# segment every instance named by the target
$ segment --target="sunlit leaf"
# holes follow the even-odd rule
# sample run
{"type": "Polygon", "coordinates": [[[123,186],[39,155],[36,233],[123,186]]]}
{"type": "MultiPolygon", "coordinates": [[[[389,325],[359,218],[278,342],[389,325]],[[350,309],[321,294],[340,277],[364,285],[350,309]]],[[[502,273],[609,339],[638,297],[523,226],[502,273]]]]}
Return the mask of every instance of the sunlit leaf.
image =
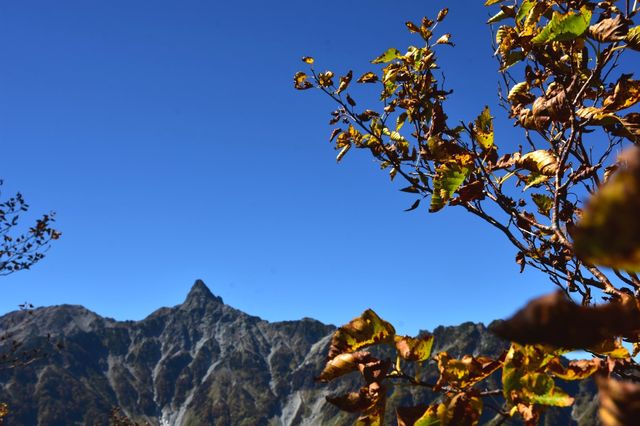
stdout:
{"type": "Polygon", "coordinates": [[[451,35],[452,34],[446,33],[436,40],[435,44],[447,44],[453,46],[454,46],[454,43],[450,41],[451,35]]]}
{"type": "Polygon", "coordinates": [[[520,6],[516,15],[516,21],[520,22],[526,18],[531,10],[534,6],[536,4],[537,0],[523,0],[520,6]]]}
{"type": "Polygon", "coordinates": [[[307,75],[303,72],[297,72],[294,76],[294,85],[295,89],[299,90],[303,90],[308,89],[313,87],[313,84],[306,80],[308,79],[307,75]]]}
{"type": "Polygon", "coordinates": [[[639,102],[640,102],[640,81],[631,79],[629,75],[623,75],[616,84],[613,94],[604,99],[603,104],[603,111],[618,111],[632,106],[639,102]]]}
{"type": "Polygon", "coordinates": [[[375,73],[371,72],[368,72],[359,77],[357,81],[359,83],[374,83],[378,81],[378,77],[375,73]]]}
{"type": "Polygon", "coordinates": [[[517,165],[533,172],[548,176],[554,176],[558,168],[557,158],[555,156],[552,152],[545,150],[537,150],[525,154],[517,161],[517,165]]]}
{"type": "Polygon", "coordinates": [[[313,58],[309,56],[304,56],[306,57],[302,57],[302,61],[310,65],[312,65],[314,62],[314,58],[313,58]]]}
{"type": "Polygon", "coordinates": [[[431,201],[429,211],[434,212],[441,210],[446,204],[454,193],[462,184],[466,178],[469,172],[469,168],[455,164],[444,164],[437,168],[437,173],[433,181],[433,193],[431,197],[431,201]]]}
{"type": "Polygon", "coordinates": [[[481,114],[476,118],[473,130],[473,135],[483,150],[487,150],[494,146],[494,134],[493,119],[490,113],[489,107],[486,105],[481,114]]]}
{"type": "Polygon", "coordinates": [[[640,51],[640,26],[636,26],[636,27],[630,29],[625,38],[625,41],[630,48],[640,51]]]}
{"type": "Polygon", "coordinates": [[[374,311],[369,309],[364,312],[361,316],[354,319],[348,324],[341,327],[334,333],[329,351],[328,358],[333,359],[339,354],[356,351],[365,347],[380,343],[394,343],[395,331],[394,327],[389,323],[381,319],[374,311]]]}
{"type": "Polygon", "coordinates": [[[358,365],[371,361],[373,359],[369,352],[356,352],[352,353],[343,353],[338,355],[327,362],[324,369],[321,373],[315,380],[321,382],[328,382],[336,378],[354,371],[358,371],[358,365]]]}
{"type": "Polygon", "coordinates": [[[430,357],[434,340],[434,336],[428,334],[426,335],[415,338],[407,336],[396,336],[395,341],[396,350],[401,357],[408,361],[421,362],[428,360],[430,357]]]}
{"type": "Polygon", "coordinates": [[[569,41],[581,36],[588,29],[592,16],[592,12],[584,5],[578,15],[571,11],[565,14],[557,12],[553,12],[553,16],[549,22],[536,37],[531,40],[533,44],[540,44],[549,43],[555,41],[569,41]]]}
{"type": "Polygon", "coordinates": [[[436,390],[446,385],[452,386],[458,389],[465,389],[486,378],[502,366],[502,362],[486,357],[474,357],[470,355],[466,355],[461,359],[453,359],[445,352],[440,352],[435,357],[438,363],[438,368],[441,373],[435,388],[436,390]]]}
{"type": "Polygon", "coordinates": [[[439,11],[439,12],[436,19],[437,22],[441,22],[447,15],[449,11],[449,9],[448,8],[444,8],[439,11]]]}
{"type": "Polygon", "coordinates": [[[599,369],[599,363],[597,359],[585,360],[577,360],[569,361],[566,366],[562,364],[559,358],[556,358],[548,364],[547,371],[555,377],[568,381],[579,380],[583,380],[594,374],[599,369]]]}
{"type": "Polygon", "coordinates": [[[318,74],[318,84],[323,87],[328,87],[333,86],[333,79],[334,73],[331,71],[326,71],[326,72],[318,74]]]}
{"type": "Polygon", "coordinates": [[[393,61],[393,60],[401,57],[402,55],[398,49],[394,48],[389,48],[389,49],[379,56],[372,61],[373,64],[383,63],[387,63],[393,61]]]}
{"type": "Polygon", "coordinates": [[[347,89],[352,79],[353,73],[350,69],[346,75],[340,78],[340,81],[338,89],[336,90],[336,94],[340,94],[342,92],[347,89]]]}

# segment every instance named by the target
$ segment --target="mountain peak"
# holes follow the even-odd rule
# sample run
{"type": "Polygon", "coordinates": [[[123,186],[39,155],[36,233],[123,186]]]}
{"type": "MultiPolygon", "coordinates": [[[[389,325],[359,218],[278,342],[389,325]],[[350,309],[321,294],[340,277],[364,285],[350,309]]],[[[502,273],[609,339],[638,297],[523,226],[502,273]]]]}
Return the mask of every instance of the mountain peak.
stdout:
{"type": "Polygon", "coordinates": [[[216,302],[222,304],[224,303],[221,297],[215,296],[209,289],[203,281],[198,278],[193,285],[186,298],[184,304],[187,305],[200,304],[210,302],[216,302]]]}

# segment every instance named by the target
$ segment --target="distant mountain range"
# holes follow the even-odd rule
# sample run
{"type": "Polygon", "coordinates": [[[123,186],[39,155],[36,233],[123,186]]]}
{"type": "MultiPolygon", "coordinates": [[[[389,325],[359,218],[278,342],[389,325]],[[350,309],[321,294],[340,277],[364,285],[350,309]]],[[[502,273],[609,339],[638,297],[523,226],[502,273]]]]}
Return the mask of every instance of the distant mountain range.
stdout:
{"type": "MultiPolygon", "coordinates": [[[[322,370],[334,327],[312,319],[271,323],[225,305],[220,297],[214,296],[202,281],[197,280],[182,305],[159,309],[141,321],[118,321],[100,316],[80,306],[64,305],[10,313],[0,318],[0,335],[8,334],[13,337],[0,344],[0,351],[6,350],[12,339],[23,342],[22,349],[45,348],[50,356],[23,367],[0,370],[0,401],[9,404],[8,425],[108,425],[111,408],[118,407],[132,420],[153,425],[278,425],[351,425],[355,416],[340,412],[324,400],[327,395],[355,390],[360,386],[357,373],[329,385],[317,385],[313,379],[322,370]],[[57,350],[47,336],[62,341],[63,349],[57,350]]],[[[434,330],[436,351],[447,350],[453,357],[468,354],[498,355],[507,345],[486,331],[482,324],[465,323],[455,327],[439,327],[434,330]]],[[[579,385],[573,384],[566,389],[578,397],[576,408],[552,411],[546,418],[546,424],[576,424],[573,418],[579,418],[581,426],[595,424],[595,401],[593,384],[586,382],[579,385]]],[[[392,403],[425,403],[435,398],[428,390],[395,386],[389,398],[392,403]]],[[[388,412],[388,424],[395,424],[394,412],[388,412]]],[[[488,410],[484,420],[488,421],[494,415],[488,410]]],[[[499,386],[499,377],[493,379],[493,384],[499,386]]]]}

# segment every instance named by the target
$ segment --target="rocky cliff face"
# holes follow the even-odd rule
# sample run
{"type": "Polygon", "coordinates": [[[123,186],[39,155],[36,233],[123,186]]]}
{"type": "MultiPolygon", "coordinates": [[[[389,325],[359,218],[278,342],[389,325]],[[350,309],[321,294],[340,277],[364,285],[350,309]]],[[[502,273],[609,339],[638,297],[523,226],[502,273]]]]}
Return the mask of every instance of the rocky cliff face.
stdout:
{"type": "MultiPolygon", "coordinates": [[[[312,379],[322,369],[331,335],[336,328],[311,319],[271,323],[229,307],[210,292],[203,282],[197,280],[183,304],[158,310],[143,320],[121,322],[99,316],[82,307],[66,305],[39,309],[31,312],[14,312],[0,318],[0,334],[8,333],[23,344],[23,349],[49,348],[47,358],[21,368],[0,370],[0,401],[8,402],[10,409],[8,425],[107,425],[110,409],[116,406],[132,419],[154,425],[330,425],[352,424],[353,417],[340,412],[324,402],[327,394],[357,389],[359,380],[356,374],[331,386],[316,385],[312,379]],[[48,335],[61,336],[65,349],[55,350],[47,339],[48,335]]],[[[483,325],[467,323],[457,327],[440,327],[435,330],[436,350],[446,350],[457,356],[467,353],[497,354],[506,346],[487,332],[483,325]]],[[[406,403],[433,398],[428,392],[397,387],[390,397],[393,401],[406,403]]]]}

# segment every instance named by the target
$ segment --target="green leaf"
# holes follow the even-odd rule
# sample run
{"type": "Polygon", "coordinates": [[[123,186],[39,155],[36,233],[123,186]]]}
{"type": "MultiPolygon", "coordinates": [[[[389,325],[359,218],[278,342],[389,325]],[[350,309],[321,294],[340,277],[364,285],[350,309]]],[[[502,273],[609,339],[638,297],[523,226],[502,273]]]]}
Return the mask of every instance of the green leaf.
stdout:
{"type": "Polygon", "coordinates": [[[466,178],[470,170],[466,167],[455,164],[444,164],[437,168],[437,173],[433,180],[433,193],[431,197],[431,201],[429,211],[434,212],[441,210],[446,204],[454,193],[462,184],[466,178]]]}
{"type": "Polygon", "coordinates": [[[543,194],[532,194],[531,196],[538,209],[538,212],[543,215],[549,217],[550,215],[550,210],[553,205],[553,198],[543,194]]]}
{"type": "Polygon", "coordinates": [[[484,5],[486,6],[490,6],[504,1],[506,0],[486,0],[484,5]]]}
{"type": "Polygon", "coordinates": [[[387,63],[392,61],[402,56],[399,50],[395,48],[389,48],[389,49],[372,61],[370,62],[374,64],[383,63],[387,63]]]}
{"type": "Polygon", "coordinates": [[[487,22],[487,24],[490,24],[498,22],[505,19],[509,18],[509,15],[504,12],[502,10],[490,18],[487,22]]]}
{"type": "Polygon", "coordinates": [[[526,18],[528,15],[530,11],[534,6],[535,5],[537,0],[524,0],[521,5],[516,15],[516,21],[519,22],[526,18]]]}
{"type": "Polygon", "coordinates": [[[523,190],[523,191],[527,189],[532,187],[536,187],[549,180],[550,178],[549,176],[534,172],[531,172],[526,178],[526,185],[523,190]]]}
{"type": "Polygon", "coordinates": [[[554,12],[551,19],[538,35],[531,40],[535,44],[544,44],[556,41],[570,41],[579,37],[585,33],[589,26],[592,17],[592,13],[586,6],[582,6],[580,15],[572,11],[565,14],[554,12]]]}
{"type": "Polygon", "coordinates": [[[473,135],[478,143],[485,151],[490,149],[494,144],[494,134],[493,119],[490,113],[490,109],[486,105],[483,111],[477,118],[476,117],[473,135]]]}
{"type": "Polygon", "coordinates": [[[361,316],[354,319],[346,325],[342,326],[334,333],[329,352],[328,358],[332,359],[340,354],[354,352],[365,347],[381,343],[394,343],[395,331],[394,327],[389,323],[383,320],[372,310],[368,308],[361,316]]]}
{"type": "Polygon", "coordinates": [[[525,375],[521,381],[523,382],[523,395],[530,403],[548,406],[567,407],[573,405],[574,399],[559,388],[555,386],[554,380],[549,376],[543,373],[532,373],[525,375]]]}

